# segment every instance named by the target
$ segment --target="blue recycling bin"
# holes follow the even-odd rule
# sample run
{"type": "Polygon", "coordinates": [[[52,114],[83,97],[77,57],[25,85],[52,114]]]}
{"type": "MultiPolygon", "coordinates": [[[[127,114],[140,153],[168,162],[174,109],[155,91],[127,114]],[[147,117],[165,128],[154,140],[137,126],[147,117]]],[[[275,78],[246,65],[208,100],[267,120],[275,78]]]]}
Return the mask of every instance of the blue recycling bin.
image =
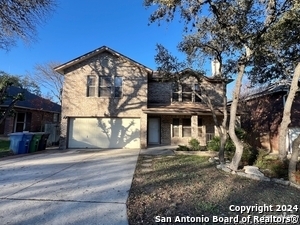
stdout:
{"type": "Polygon", "coordinates": [[[23,135],[22,139],[19,144],[19,149],[18,154],[24,154],[29,152],[30,145],[32,138],[34,134],[32,133],[23,133],[23,135]]]}
{"type": "Polygon", "coordinates": [[[20,132],[15,132],[17,133],[13,133],[9,134],[10,140],[10,148],[13,152],[15,154],[23,154],[28,153],[31,140],[33,136],[33,134],[32,133],[20,132]]]}
{"type": "Polygon", "coordinates": [[[10,150],[12,150],[14,154],[18,154],[19,150],[20,143],[22,140],[24,133],[22,132],[19,132],[15,133],[8,134],[9,138],[10,136],[10,150]]]}

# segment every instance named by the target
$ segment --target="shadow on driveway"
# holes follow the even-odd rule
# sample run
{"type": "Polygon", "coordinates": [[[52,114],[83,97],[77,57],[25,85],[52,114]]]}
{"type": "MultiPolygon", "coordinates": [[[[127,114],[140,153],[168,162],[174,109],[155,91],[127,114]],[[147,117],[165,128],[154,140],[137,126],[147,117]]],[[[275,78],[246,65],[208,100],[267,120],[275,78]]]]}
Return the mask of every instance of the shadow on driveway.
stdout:
{"type": "Polygon", "coordinates": [[[42,153],[10,158],[0,161],[0,218],[1,224],[128,224],[126,209],[126,202],[130,188],[139,152],[139,149],[113,149],[109,150],[71,150],[62,152],[56,151],[46,151],[42,153]]]}

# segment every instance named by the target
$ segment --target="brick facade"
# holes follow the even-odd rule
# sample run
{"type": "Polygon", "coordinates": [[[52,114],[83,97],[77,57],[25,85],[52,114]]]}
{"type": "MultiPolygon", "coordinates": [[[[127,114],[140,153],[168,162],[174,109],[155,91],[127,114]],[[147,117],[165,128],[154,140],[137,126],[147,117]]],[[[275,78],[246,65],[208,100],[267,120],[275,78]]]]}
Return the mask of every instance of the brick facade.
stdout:
{"type": "MultiPolygon", "coordinates": [[[[64,83],[62,97],[62,112],[60,148],[67,148],[68,131],[70,122],[70,118],[78,118],[82,117],[91,118],[140,118],[140,142],[141,148],[147,148],[148,142],[148,117],[156,117],[160,118],[160,144],[186,144],[193,137],[199,138],[201,144],[206,145],[206,133],[210,132],[215,133],[214,126],[212,122],[211,114],[204,103],[183,102],[178,104],[184,108],[193,107],[194,112],[188,111],[175,114],[170,111],[163,114],[156,113],[152,114],[146,111],[154,105],[169,106],[177,108],[173,103],[172,95],[173,83],[154,79],[153,71],[130,59],[104,46],[101,48],[80,57],[56,68],[57,71],[64,75],[64,83]],[[102,76],[111,77],[113,80],[116,76],[122,78],[122,97],[117,97],[113,96],[107,97],[102,97],[99,93],[102,76]],[[179,137],[172,137],[172,124],[174,118],[178,118],[181,124],[184,118],[190,119],[191,134],[190,137],[183,137],[182,132],[182,125],[179,125],[179,137]],[[95,83],[95,95],[91,97],[87,95],[88,88],[87,83],[88,77],[92,75],[95,83]],[[198,126],[198,117],[201,117],[203,122],[200,129],[198,126]],[[204,108],[207,115],[202,115],[198,107],[204,108]],[[201,130],[201,135],[198,135],[199,129],[201,130]]],[[[218,106],[222,105],[222,83],[217,79],[203,77],[200,84],[206,91],[214,105],[218,106]]],[[[183,83],[191,84],[196,82],[195,78],[187,78],[183,83]]]]}
{"type": "Polygon", "coordinates": [[[66,145],[68,118],[73,117],[97,117],[101,118],[105,117],[128,118],[140,118],[141,128],[141,147],[145,148],[147,145],[147,117],[142,111],[142,109],[147,107],[147,99],[148,73],[144,68],[136,66],[135,64],[119,56],[113,55],[107,52],[103,52],[103,53],[90,58],[72,66],[67,69],[64,76],[65,77],[62,100],[61,144],[60,142],[61,148],[66,148],[66,145]],[[96,94],[98,92],[99,76],[121,76],[123,81],[122,88],[123,94],[121,98],[98,97],[98,93],[95,97],[87,97],[87,77],[90,75],[96,75],[96,94]],[[102,63],[108,56],[113,61],[109,68],[102,63]]]}
{"type": "Polygon", "coordinates": [[[163,104],[170,104],[172,96],[171,97],[172,91],[172,83],[170,82],[149,82],[148,85],[148,103],[163,104]]]}
{"type": "MultiPolygon", "coordinates": [[[[161,127],[160,132],[160,144],[167,145],[188,145],[188,142],[193,138],[199,139],[200,145],[205,146],[210,139],[216,135],[218,135],[217,129],[215,127],[213,119],[210,110],[207,111],[207,105],[203,102],[177,102],[172,99],[173,84],[170,82],[165,82],[158,80],[152,80],[148,85],[148,107],[153,107],[152,111],[148,113],[148,117],[156,117],[160,118],[160,123],[161,127]],[[183,134],[183,127],[182,123],[185,118],[190,120],[191,135],[186,138],[183,134]],[[179,119],[179,135],[175,137],[172,131],[173,127],[173,119],[179,119]],[[158,104],[159,106],[158,111],[159,110],[166,115],[162,115],[158,112],[154,112],[158,104]],[[204,108],[206,111],[204,115],[200,110],[204,108]],[[198,121],[200,121],[202,125],[198,126],[198,121]],[[176,116],[175,109],[178,113],[176,116]],[[178,109],[182,109],[182,112],[178,109]],[[151,114],[152,112],[156,114],[151,114]]],[[[210,99],[214,106],[222,106],[222,83],[208,78],[204,77],[200,83],[201,89],[205,90],[206,94],[210,99]]],[[[199,83],[194,77],[190,77],[185,80],[181,81],[181,83],[190,85],[199,83]]],[[[220,115],[218,117],[219,122],[221,122],[224,116],[220,115]]]]}
{"type": "MultiPolygon", "coordinates": [[[[33,110],[28,110],[24,111],[16,110],[17,113],[27,113],[26,117],[25,131],[36,132],[40,132],[44,131],[44,126],[45,124],[49,124],[58,123],[59,121],[54,122],[54,113],[41,111],[33,110]]],[[[3,123],[4,128],[3,131],[2,135],[6,136],[11,133],[15,132],[16,130],[15,126],[16,114],[13,116],[7,117],[3,123]]]]}
{"type": "MultiPolygon", "coordinates": [[[[247,136],[249,143],[253,146],[257,148],[262,148],[268,150],[272,152],[278,152],[278,136],[279,128],[282,118],[286,93],[287,92],[282,91],[278,91],[278,92],[262,95],[255,98],[249,99],[243,102],[242,106],[245,113],[241,118],[241,125],[247,132],[252,134],[247,136]]],[[[291,113],[291,122],[289,126],[290,129],[295,128],[300,128],[300,99],[298,94],[293,102],[291,113]]]]}
{"type": "MultiPolygon", "coordinates": [[[[201,146],[206,146],[209,137],[217,136],[218,134],[217,129],[215,128],[212,116],[196,115],[148,115],[148,119],[149,117],[160,118],[160,144],[165,145],[188,145],[188,142],[193,138],[197,139],[200,143],[201,146]],[[183,132],[183,128],[182,119],[191,119],[191,135],[187,137],[184,137],[183,132]],[[179,119],[179,135],[175,137],[173,133],[173,119],[179,119]],[[202,125],[198,126],[198,118],[202,120],[202,125]]],[[[220,122],[221,121],[222,117],[219,117],[220,122]]]]}

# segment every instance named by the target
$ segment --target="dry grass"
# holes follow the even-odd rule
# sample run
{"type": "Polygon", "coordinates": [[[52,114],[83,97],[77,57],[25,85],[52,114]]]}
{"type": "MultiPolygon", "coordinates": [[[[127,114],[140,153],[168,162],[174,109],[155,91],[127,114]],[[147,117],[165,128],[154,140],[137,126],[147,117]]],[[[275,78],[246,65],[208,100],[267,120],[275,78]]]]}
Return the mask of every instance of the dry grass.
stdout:
{"type": "MultiPolygon", "coordinates": [[[[152,157],[152,164],[150,172],[142,171],[142,164],[145,159],[151,159],[150,157],[140,156],[138,162],[128,200],[127,204],[129,221],[130,224],[155,224],[155,216],[168,217],[173,219],[177,216],[188,216],[199,217],[203,216],[211,218],[214,216],[231,216],[242,215],[235,212],[230,212],[229,207],[231,205],[247,206],[264,205],[295,205],[299,204],[300,194],[300,190],[289,186],[284,186],[270,182],[261,182],[252,180],[223,172],[215,168],[215,165],[209,163],[207,157],[192,156],[152,157]]],[[[256,212],[252,212],[252,215],[263,215],[256,212]]],[[[213,224],[211,219],[207,224],[213,224]]],[[[299,215],[299,211],[294,213],[292,214],[299,215]]],[[[272,212],[276,215],[281,214],[277,212],[272,212]]]]}

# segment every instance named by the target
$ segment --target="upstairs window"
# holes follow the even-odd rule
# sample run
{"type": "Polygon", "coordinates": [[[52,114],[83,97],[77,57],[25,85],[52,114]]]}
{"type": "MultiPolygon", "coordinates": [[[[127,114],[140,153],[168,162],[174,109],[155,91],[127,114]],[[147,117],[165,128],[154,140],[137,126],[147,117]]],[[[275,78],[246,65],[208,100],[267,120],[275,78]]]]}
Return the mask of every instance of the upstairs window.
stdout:
{"type": "Polygon", "coordinates": [[[111,85],[112,81],[111,77],[106,76],[102,76],[100,77],[99,88],[99,96],[102,97],[111,97],[111,85]]]}
{"type": "Polygon", "coordinates": [[[94,75],[89,75],[87,78],[87,97],[94,97],[96,93],[96,76],[94,75]]]}
{"type": "Polygon", "coordinates": [[[201,93],[199,84],[176,84],[173,86],[172,99],[173,101],[184,102],[201,102],[201,97],[200,99],[201,93]]]}
{"type": "Polygon", "coordinates": [[[182,101],[185,102],[192,102],[192,90],[191,85],[187,84],[182,84],[182,101]]]}
{"type": "Polygon", "coordinates": [[[102,97],[114,97],[118,98],[122,97],[123,92],[122,91],[123,80],[122,77],[118,76],[108,77],[110,76],[102,76],[100,77],[99,86],[99,96],[102,97]]]}
{"type": "Polygon", "coordinates": [[[180,95],[181,91],[181,87],[178,83],[174,83],[173,86],[172,97],[173,101],[181,101],[181,93],[180,95]]]}
{"type": "Polygon", "coordinates": [[[194,84],[194,89],[193,93],[194,97],[194,102],[201,102],[201,97],[200,99],[201,95],[201,92],[199,84],[194,84]]]}
{"type": "Polygon", "coordinates": [[[114,80],[114,97],[122,97],[122,77],[115,77],[114,80]]]}

